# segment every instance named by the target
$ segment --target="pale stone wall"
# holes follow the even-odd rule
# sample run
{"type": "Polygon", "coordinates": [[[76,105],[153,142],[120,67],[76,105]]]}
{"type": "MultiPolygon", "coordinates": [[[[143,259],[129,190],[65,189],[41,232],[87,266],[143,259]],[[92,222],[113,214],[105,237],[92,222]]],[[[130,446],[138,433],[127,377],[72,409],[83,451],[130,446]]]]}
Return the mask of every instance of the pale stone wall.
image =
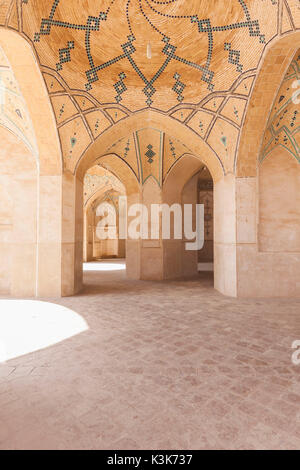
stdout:
{"type": "Polygon", "coordinates": [[[6,129],[0,126],[0,166],[1,170],[0,177],[0,259],[0,293],[15,296],[36,296],[37,271],[37,218],[38,178],[35,158],[23,142],[6,129]]]}

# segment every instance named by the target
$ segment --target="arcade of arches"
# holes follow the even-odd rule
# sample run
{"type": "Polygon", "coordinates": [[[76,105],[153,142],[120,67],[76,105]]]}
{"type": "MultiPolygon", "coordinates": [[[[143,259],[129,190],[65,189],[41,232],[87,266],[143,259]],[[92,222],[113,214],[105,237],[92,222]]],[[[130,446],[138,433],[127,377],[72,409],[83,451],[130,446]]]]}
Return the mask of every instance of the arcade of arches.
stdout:
{"type": "Polygon", "coordinates": [[[162,2],[151,0],[105,0],[101,2],[70,0],[3,0],[0,7],[0,296],[10,298],[35,298],[60,299],[84,294],[83,263],[126,260],[127,280],[158,282],[162,289],[174,281],[206,283],[213,275],[215,290],[233,302],[247,298],[300,298],[300,13],[298,0],[230,0],[226,1],[173,0],[162,2]],[[103,215],[99,207],[118,214],[120,197],[126,197],[129,205],[140,203],[149,208],[153,204],[205,204],[204,247],[198,251],[186,251],[186,239],[121,239],[119,219],[105,228],[116,233],[111,240],[102,240],[96,234],[103,215]]]}
{"type": "MultiPolygon", "coordinates": [[[[87,92],[79,83],[73,83],[77,68],[75,51],[59,49],[60,67],[50,68],[55,47],[47,56],[47,41],[58,34],[62,44],[71,37],[69,31],[61,30],[54,20],[44,20],[47,12],[34,7],[34,2],[22,3],[24,31],[29,28],[24,38],[7,25],[0,30],[1,116],[1,244],[0,293],[15,296],[57,297],[73,295],[82,289],[82,258],[88,259],[87,248],[83,248],[83,207],[86,220],[92,217],[91,201],[95,205],[102,194],[104,199],[126,194],[129,203],[141,202],[147,205],[160,203],[196,203],[199,196],[195,177],[186,200],[182,191],[191,178],[205,167],[213,179],[214,220],[210,251],[214,259],[215,288],[225,295],[236,297],[298,296],[300,287],[298,278],[300,245],[299,212],[299,126],[298,95],[293,85],[299,78],[300,57],[296,47],[299,33],[291,31],[269,40],[268,45],[250,34],[250,39],[261,54],[239,73],[228,61],[228,51],[216,56],[226,69],[231,82],[217,85],[218,72],[214,89],[204,91],[201,81],[192,104],[183,84],[173,89],[182,91],[178,105],[158,88],[157,93],[161,98],[160,107],[153,95],[153,103],[146,108],[139,94],[130,94],[132,87],[140,85],[138,77],[130,76],[114,87],[120,94],[115,104],[102,104],[96,92],[106,86],[109,93],[114,72],[104,71],[103,76],[108,82],[96,81],[87,92]],[[100,195],[91,193],[89,201],[83,201],[83,184],[94,180],[100,195]],[[49,32],[38,33],[39,40],[30,41],[26,35],[38,29],[40,20],[49,26],[49,32]],[[35,12],[32,24],[25,19],[29,9],[35,12]],[[103,174],[91,171],[101,167],[103,174]],[[35,100],[31,96],[31,89],[35,89],[35,100]],[[22,59],[15,53],[22,49],[22,59]],[[112,176],[105,176],[104,169],[112,176]]],[[[108,248],[107,255],[126,256],[128,278],[155,280],[177,278],[197,272],[196,254],[185,253],[178,241],[128,241],[119,248],[108,248]]],[[[191,74],[189,67],[171,62],[170,68],[191,74]]],[[[152,61],[146,58],[140,64],[147,70],[152,61]]],[[[158,50],[153,49],[153,63],[159,62],[158,50]]],[[[63,14],[62,2],[56,13],[58,18],[63,14]]],[[[238,57],[250,60],[244,51],[240,51],[238,57]]]]}

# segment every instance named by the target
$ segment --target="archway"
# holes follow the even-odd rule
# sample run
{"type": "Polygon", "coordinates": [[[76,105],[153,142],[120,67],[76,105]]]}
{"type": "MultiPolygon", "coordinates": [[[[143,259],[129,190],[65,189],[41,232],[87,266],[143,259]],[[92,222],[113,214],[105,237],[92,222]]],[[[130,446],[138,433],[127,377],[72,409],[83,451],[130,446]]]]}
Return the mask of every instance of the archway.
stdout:
{"type": "Polygon", "coordinates": [[[273,297],[282,296],[300,296],[300,287],[296,273],[300,271],[299,212],[299,112],[297,103],[299,83],[299,65],[292,63],[299,60],[299,48],[300,32],[289,34],[274,41],[266,51],[251,99],[240,144],[237,165],[236,195],[237,217],[237,292],[239,296],[273,297]]]}
{"type": "Polygon", "coordinates": [[[61,151],[53,112],[43,79],[32,49],[29,43],[17,33],[0,27],[0,51],[1,61],[0,68],[3,72],[1,76],[1,108],[0,112],[1,122],[1,179],[2,191],[11,208],[10,214],[4,214],[8,209],[1,205],[0,217],[2,221],[1,248],[2,253],[6,251],[2,274],[2,288],[5,293],[16,296],[59,296],[63,294],[62,277],[62,267],[64,260],[64,253],[62,247],[62,188],[63,184],[61,151]],[[34,100],[31,94],[34,88],[34,100]]]}
{"type": "Polygon", "coordinates": [[[76,228],[78,249],[74,266],[75,272],[74,276],[81,288],[83,280],[82,271],[83,261],[87,262],[96,259],[109,257],[109,253],[112,257],[126,258],[131,260],[127,265],[127,272],[129,277],[134,277],[136,269],[135,250],[135,241],[120,239],[119,226],[122,216],[119,212],[120,197],[126,197],[128,204],[132,204],[139,201],[139,184],[136,175],[130,166],[126,163],[116,154],[106,154],[98,157],[91,161],[91,166],[86,168],[83,181],[76,179],[76,228]],[[103,236],[97,236],[97,228],[104,214],[97,214],[97,210],[102,203],[109,203],[111,206],[112,200],[114,205],[117,237],[111,240],[103,240],[103,236]],[[89,245],[90,239],[94,240],[89,245]],[[108,250],[107,254],[104,250],[108,250]]]}
{"type": "Polygon", "coordinates": [[[264,134],[268,121],[271,110],[275,101],[282,82],[300,44],[300,32],[291,32],[278,39],[277,37],[271,41],[262,57],[257,78],[252,93],[250,103],[248,107],[240,141],[236,169],[236,174],[237,178],[249,178],[257,176],[258,163],[260,155],[262,142],[264,134]]]}
{"type": "Polygon", "coordinates": [[[119,208],[120,198],[126,196],[126,191],[124,186],[116,176],[101,166],[96,165],[87,172],[84,182],[84,250],[83,254],[84,262],[89,262],[94,260],[116,258],[125,259],[126,253],[125,239],[120,239],[120,217],[119,208]],[[103,227],[105,218],[111,222],[103,227]]]}
{"type": "Polygon", "coordinates": [[[213,233],[213,216],[214,212],[213,203],[213,179],[206,165],[203,164],[200,159],[192,155],[187,154],[181,157],[171,169],[167,175],[163,189],[163,201],[170,206],[178,204],[182,206],[183,219],[188,206],[192,207],[192,223],[190,227],[183,227],[183,238],[180,240],[166,240],[164,243],[166,264],[165,262],[165,278],[197,276],[199,270],[211,270],[213,265],[214,240],[213,233]],[[198,235],[204,236],[200,248],[187,249],[188,244],[192,241],[187,239],[186,228],[192,232],[201,231],[198,235]],[[204,219],[197,221],[196,212],[197,203],[204,206],[200,216],[204,219]]]}
{"type": "MultiPolygon", "coordinates": [[[[78,190],[77,206],[82,205],[82,186],[85,174],[93,165],[98,164],[115,174],[125,185],[129,205],[141,203],[148,209],[154,204],[172,204],[172,200],[182,203],[182,194],[184,187],[194,175],[206,166],[212,186],[212,179],[215,186],[218,222],[214,225],[220,229],[216,240],[210,240],[211,254],[215,250],[217,258],[215,274],[215,287],[231,295],[235,295],[235,289],[224,287],[222,283],[224,279],[228,279],[227,271],[233,269],[235,262],[235,258],[229,260],[230,254],[226,248],[233,243],[228,238],[224,240],[223,229],[223,222],[227,216],[232,214],[231,222],[226,219],[227,226],[233,221],[234,207],[225,216],[224,205],[230,196],[234,196],[232,176],[225,177],[220,160],[207,144],[182,124],[154,111],[144,111],[127,119],[122,123],[118,123],[108,130],[90,146],[81,159],[77,167],[76,174],[78,190]],[[134,134],[137,167],[133,169],[131,157],[125,158],[117,152],[119,142],[125,142],[129,149],[129,138],[130,134],[134,134]],[[174,157],[174,149],[166,158],[168,136],[175,136],[172,145],[178,148],[178,156],[174,157]],[[157,159],[161,151],[163,162],[157,159]],[[155,159],[160,166],[153,168],[155,159]],[[144,156],[146,150],[146,161],[144,156]],[[147,145],[151,141],[151,146],[147,145]],[[115,153],[111,153],[112,148],[115,153]]],[[[197,274],[198,257],[196,252],[196,269],[184,272],[181,261],[176,263],[178,268],[174,269],[174,254],[176,250],[174,242],[173,256],[171,246],[173,241],[163,243],[159,240],[148,239],[138,240],[128,239],[126,244],[127,264],[127,276],[132,279],[161,280],[197,274]]],[[[76,226],[78,231],[81,223],[78,216],[76,226]]],[[[76,261],[75,266],[79,267],[82,261],[76,261]]],[[[125,153],[128,157],[128,148],[125,153]]],[[[233,228],[230,233],[235,233],[233,228]]]]}
{"type": "Polygon", "coordinates": [[[147,128],[158,129],[163,132],[177,137],[182,142],[184,142],[190,153],[194,155],[201,155],[202,162],[209,167],[214,180],[217,181],[224,177],[224,172],[221,160],[213,150],[198,136],[189,128],[181,123],[157,111],[151,110],[142,111],[130,116],[125,121],[120,121],[107,130],[88,148],[79,161],[76,167],[76,177],[82,181],[87,169],[90,168],[100,155],[104,155],[108,153],[103,149],[111,148],[113,143],[120,140],[128,138],[129,135],[140,129],[147,128]]]}

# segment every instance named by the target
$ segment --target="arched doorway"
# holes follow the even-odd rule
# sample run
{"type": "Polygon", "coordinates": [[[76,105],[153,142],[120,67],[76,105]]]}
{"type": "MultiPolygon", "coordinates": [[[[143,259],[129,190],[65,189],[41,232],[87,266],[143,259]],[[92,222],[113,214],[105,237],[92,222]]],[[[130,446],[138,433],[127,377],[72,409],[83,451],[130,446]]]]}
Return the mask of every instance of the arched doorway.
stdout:
{"type": "MultiPolygon", "coordinates": [[[[136,204],[142,204],[150,214],[152,205],[165,203],[172,205],[172,201],[182,204],[182,192],[189,179],[206,167],[212,189],[212,177],[219,188],[219,194],[223,189],[222,182],[224,178],[223,168],[218,158],[211,148],[204,143],[201,138],[180,123],[153,111],[147,111],[131,117],[120,123],[115,124],[112,129],[105,131],[85,153],[79,163],[76,170],[77,181],[82,188],[84,177],[89,168],[97,163],[114,173],[125,186],[129,206],[136,204]],[[101,150],[105,152],[103,156],[99,157],[101,150]],[[114,154],[108,151],[113,148],[114,154]]],[[[139,239],[133,239],[129,237],[126,242],[127,276],[130,279],[159,280],[189,276],[192,272],[183,272],[182,267],[182,256],[178,254],[178,241],[147,238],[139,239]]],[[[194,258],[196,263],[192,275],[198,275],[198,252],[194,258]]],[[[208,262],[212,263],[213,241],[211,234],[210,245],[211,257],[208,262]]],[[[194,202],[198,203],[198,182],[195,187],[196,198],[194,202]]],[[[225,244],[219,243],[219,253],[225,244]]],[[[221,262],[217,274],[224,268],[221,262]]],[[[181,240],[181,246],[187,240],[181,240]]],[[[216,288],[220,284],[217,279],[216,288]]],[[[132,219],[128,218],[129,226],[132,219]]]]}
{"type": "Polygon", "coordinates": [[[299,52],[296,48],[300,38],[299,33],[291,33],[272,43],[266,53],[253,92],[250,105],[247,113],[239,150],[237,165],[236,193],[237,207],[237,292],[239,296],[260,297],[284,297],[300,295],[300,287],[297,274],[300,270],[299,195],[300,156],[299,151],[299,112],[298,108],[299,70],[299,52]],[[272,69],[272,79],[269,78],[272,69]]]}
{"type": "Polygon", "coordinates": [[[10,30],[0,29],[0,131],[1,135],[0,158],[0,189],[4,202],[0,208],[0,251],[1,255],[0,280],[0,292],[17,297],[40,296],[63,296],[62,269],[64,254],[62,248],[62,188],[63,184],[61,151],[54,117],[49,98],[37,63],[29,43],[17,33],[10,30]],[[32,88],[36,99],[32,100],[32,88]]]}
{"type": "MultiPolygon", "coordinates": [[[[213,197],[213,179],[206,165],[203,164],[200,159],[192,155],[186,154],[181,157],[171,168],[167,175],[163,189],[163,201],[171,207],[180,204],[182,208],[183,236],[181,240],[165,240],[164,243],[166,264],[165,262],[165,278],[197,277],[199,271],[213,271],[214,246],[213,223],[214,216],[213,197]],[[199,247],[193,246],[189,237],[188,231],[197,234],[200,243],[199,247]],[[191,210],[192,218],[191,223],[186,218],[188,210],[191,210]]],[[[191,241],[195,243],[196,237],[191,241]]]]}
{"type": "Polygon", "coordinates": [[[124,186],[118,178],[110,172],[101,166],[97,165],[89,170],[86,175],[84,181],[84,262],[89,262],[95,260],[118,258],[125,259],[126,253],[126,240],[120,237],[120,214],[119,210],[120,198],[126,196],[126,191],[124,186]]]}
{"type": "Polygon", "coordinates": [[[95,262],[93,270],[114,270],[114,264],[110,262],[115,259],[118,272],[123,264],[128,258],[127,254],[129,253],[129,263],[127,263],[127,274],[133,278],[136,267],[134,241],[127,240],[123,233],[126,221],[122,220],[124,213],[122,206],[124,199],[130,204],[139,201],[139,186],[137,178],[131,167],[116,154],[108,154],[97,158],[86,168],[82,182],[77,179],[77,187],[76,212],[78,216],[76,222],[78,237],[83,234],[82,251],[77,253],[75,268],[77,279],[83,280],[82,273],[83,262],[86,272],[93,269],[85,263],[95,262]],[[105,263],[98,262],[105,259],[105,263]],[[82,215],[81,219],[80,208],[82,215]]]}

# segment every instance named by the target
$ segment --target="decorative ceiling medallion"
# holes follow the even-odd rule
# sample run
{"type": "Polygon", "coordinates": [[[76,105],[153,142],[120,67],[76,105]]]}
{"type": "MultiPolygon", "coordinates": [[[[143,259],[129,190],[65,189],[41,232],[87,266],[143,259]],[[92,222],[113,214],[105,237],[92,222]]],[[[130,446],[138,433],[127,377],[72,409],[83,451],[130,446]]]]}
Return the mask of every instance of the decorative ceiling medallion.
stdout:
{"type": "MultiPolygon", "coordinates": [[[[132,75],[139,90],[139,101],[144,94],[144,106],[152,107],[154,98],[161,86],[160,79],[163,74],[167,81],[167,87],[178,105],[186,99],[185,93],[192,70],[194,79],[205,84],[209,92],[215,91],[215,84],[214,55],[222,48],[225,61],[239,73],[244,70],[241,51],[225,38],[243,30],[258,43],[265,44],[265,37],[261,30],[259,20],[252,17],[249,8],[244,0],[231,0],[231,14],[227,12],[224,18],[227,23],[216,24],[216,15],[214,9],[221,9],[216,3],[209,4],[192,0],[170,0],[166,1],[148,0],[109,0],[101,2],[102,10],[89,14],[93,10],[92,3],[86,8],[86,18],[83,11],[73,13],[75,6],[70,9],[70,19],[66,16],[69,9],[66,5],[70,0],[53,0],[48,10],[48,15],[41,20],[39,30],[35,32],[33,38],[35,43],[39,43],[42,37],[59,34],[57,30],[62,30],[73,39],[65,41],[62,47],[57,50],[58,61],[56,65],[57,72],[61,72],[66,64],[72,62],[76,48],[81,51],[84,46],[88,67],[83,71],[86,79],[83,85],[86,91],[91,92],[97,82],[101,83],[103,78],[110,72],[113,87],[116,93],[113,98],[116,103],[123,103],[125,95],[133,88],[132,75]],[[155,36],[151,41],[151,59],[146,57],[143,29],[146,34],[155,36]],[[104,56],[111,49],[111,57],[104,56]],[[177,32],[179,22],[181,33],[177,32]],[[84,45],[82,42],[84,32],[84,45]],[[122,11],[124,18],[122,22],[122,11]]],[[[39,8],[45,14],[47,9],[39,8]]]]}

